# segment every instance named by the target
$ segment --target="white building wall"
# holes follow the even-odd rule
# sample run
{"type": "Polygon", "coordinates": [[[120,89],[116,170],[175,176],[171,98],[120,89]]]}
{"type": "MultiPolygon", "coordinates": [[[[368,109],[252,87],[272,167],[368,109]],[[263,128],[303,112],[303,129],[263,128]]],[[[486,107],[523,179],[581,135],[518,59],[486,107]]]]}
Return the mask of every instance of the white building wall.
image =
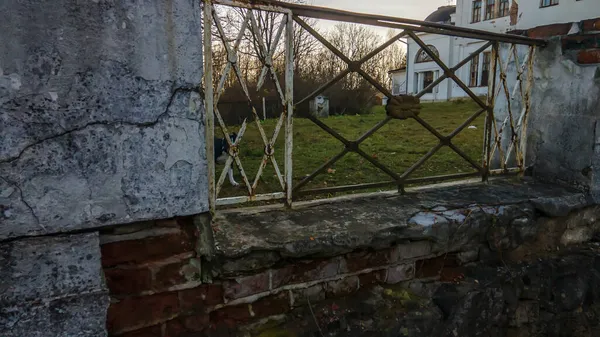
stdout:
{"type": "MultiPolygon", "coordinates": [[[[515,30],[523,30],[546,25],[575,22],[600,17],[600,0],[560,0],[558,5],[540,8],[541,0],[519,0],[519,14],[517,24],[513,26],[510,25],[510,16],[507,16],[485,20],[486,0],[482,0],[481,14],[479,22],[472,22],[472,16],[473,0],[457,0],[457,12],[451,16],[456,26],[464,27],[500,33],[515,30]]],[[[441,59],[451,68],[483,45],[486,41],[426,34],[419,34],[425,43],[433,45],[438,49],[441,59]]],[[[427,71],[434,71],[441,77],[442,72],[435,62],[415,63],[416,55],[420,48],[415,42],[408,39],[408,59],[407,92],[415,95],[423,86],[420,78],[415,74],[427,71]]],[[[424,95],[421,100],[428,101],[436,101],[454,98],[466,97],[467,95],[454,81],[444,80],[433,93],[424,95]]],[[[477,86],[470,87],[470,62],[457,71],[458,77],[477,95],[488,95],[487,83],[482,83],[483,61],[483,53],[478,56],[479,60],[477,86]]],[[[496,0],[496,13],[498,13],[500,0],[496,0]]],[[[492,51],[489,47],[487,51],[492,51]]]]}
{"type": "MultiPolygon", "coordinates": [[[[442,70],[435,61],[420,63],[415,63],[418,51],[422,48],[414,41],[408,38],[408,46],[407,50],[408,60],[407,93],[412,94],[416,94],[424,87],[423,82],[423,73],[429,71],[434,72],[434,80],[443,74],[442,70]]],[[[438,50],[440,59],[447,64],[451,62],[452,58],[452,37],[422,33],[419,36],[425,44],[434,46],[438,50]]],[[[436,101],[447,100],[451,91],[450,82],[445,80],[434,88],[432,93],[428,93],[420,98],[424,101],[436,101]]]]}
{"type": "Polygon", "coordinates": [[[519,19],[517,22],[516,29],[521,30],[552,24],[578,22],[583,20],[592,19],[600,17],[600,0],[560,0],[558,5],[548,7],[540,8],[540,0],[519,0],[519,19]]]}
{"type": "Polygon", "coordinates": [[[390,75],[392,83],[392,94],[396,95],[405,94],[406,94],[407,84],[407,74],[406,70],[402,70],[404,71],[397,71],[390,73],[390,75]]]}
{"type": "MultiPolygon", "coordinates": [[[[510,20],[509,16],[488,20],[484,20],[485,16],[485,0],[482,1],[482,8],[479,22],[472,22],[472,14],[473,0],[457,0],[457,12],[455,15],[455,20],[456,26],[464,27],[488,31],[498,33],[506,33],[508,30],[515,29],[510,27],[510,20]]],[[[526,1],[539,3],[539,0],[524,0],[526,1]]],[[[496,0],[496,6],[499,6],[499,0],[496,0]]]]}
{"type": "MultiPolygon", "coordinates": [[[[477,95],[487,95],[488,91],[487,82],[482,82],[482,78],[484,57],[483,52],[477,56],[479,58],[478,75],[478,81],[476,86],[471,86],[470,79],[470,62],[460,68],[457,72],[458,77],[477,95]]],[[[461,38],[455,38],[455,43],[454,54],[456,57],[452,65],[453,66],[464,59],[483,46],[487,42],[477,40],[461,38]]],[[[452,89],[451,98],[467,97],[468,96],[464,90],[453,81],[451,85],[452,89]]],[[[491,47],[485,51],[491,52],[491,47]]]]}

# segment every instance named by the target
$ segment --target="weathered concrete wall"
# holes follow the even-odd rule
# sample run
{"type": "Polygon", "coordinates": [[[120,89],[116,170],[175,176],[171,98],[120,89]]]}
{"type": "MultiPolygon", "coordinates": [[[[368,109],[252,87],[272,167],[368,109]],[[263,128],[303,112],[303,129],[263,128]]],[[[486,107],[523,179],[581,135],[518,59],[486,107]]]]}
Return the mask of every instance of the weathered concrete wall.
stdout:
{"type": "Polygon", "coordinates": [[[200,213],[207,211],[207,181],[202,118],[203,104],[198,91],[202,73],[201,7],[199,0],[126,2],[106,0],[86,1],[62,0],[54,1],[4,0],[0,5],[0,135],[0,239],[57,233],[148,219],[200,213]]]}
{"type": "Polygon", "coordinates": [[[106,287],[103,280],[100,259],[99,237],[97,233],[41,238],[30,238],[11,242],[0,245],[0,336],[9,337],[76,336],[105,336],[106,310],[109,304],[106,287]]]}
{"type": "Polygon", "coordinates": [[[106,336],[106,314],[109,302],[100,261],[100,245],[96,228],[142,220],[201,213],[207,211],[207,180],[204,144],[203,101],[198,89],[202,74],[201,2],[191,0],[168,1],[58,0],[6,0],[0,3],[0,281],[0,336],[106,336]]]}
{"type": "Polygon", "coordinates": [[[536,178],[564,183],[592,191],[598,201],[600,197],[600,151],[597,145],[599,136],[597,123],[600,116],[600,65],[580,65],[576,63],[576,56],[562,50],[559,39],[554,39],[548,47],[537,49],[534,70],[535,76],[531,102],[532,110],[529,117],[527,139],[527,166],[531,166],[536,178]]]}

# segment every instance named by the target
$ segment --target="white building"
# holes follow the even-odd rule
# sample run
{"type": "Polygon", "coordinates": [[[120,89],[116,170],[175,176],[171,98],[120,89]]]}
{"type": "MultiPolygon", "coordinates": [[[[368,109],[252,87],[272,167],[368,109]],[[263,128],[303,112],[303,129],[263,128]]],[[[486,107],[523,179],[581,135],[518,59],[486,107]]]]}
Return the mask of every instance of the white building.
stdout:
{"type": "Polygon", "coordinates": [[[392,85],[392,94],[394,95],[407,94],[407,85],[406,81],[407,67],[403,65],[403,67],[389,71],[388,74],[390,78],[392,85]]]}
{"type": "MultiPolygon", "coordinates": [[[[500,33],[517,30],[524,30],[552,24],[577,22],[600,17],[600,0],[457,0],[457,6],[443,6],[428,16],[425,21],[440,23],[500,33]]],[[[406,86],[408,94],[415,94],[425,88],[442,74],[441,68],[423,52],[415,41],[407,39],[407,55],[406,86]]],[[[417,34],[450,68],[484,45],[485,41],[423,33],[417,34]]],[[[457,71],[457,75],[476,95],[486,95],[492,54],[487,50],[457,71]]],[[[420,98],[424,101],[441,101],[454,98],[465,97],[466,93],[451,80],[444,81],[420,98]]],[[[393,85],[402,81],[396,78],[393,85]]]]}

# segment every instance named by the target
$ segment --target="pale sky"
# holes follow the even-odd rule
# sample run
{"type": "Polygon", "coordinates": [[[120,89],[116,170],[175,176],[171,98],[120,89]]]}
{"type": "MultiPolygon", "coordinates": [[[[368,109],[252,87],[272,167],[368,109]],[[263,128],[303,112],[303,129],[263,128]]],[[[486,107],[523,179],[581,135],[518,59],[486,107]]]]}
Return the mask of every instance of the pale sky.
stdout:
{"type": "MultiPolygon", "coordinates": [[[[357,12],[376,14],[406,18],[419,20],[423,20],[431,13],[441,6],[451,4],[455,4],[455,0],[309,0],[309,3],[315,6],[319,6],[340,9],[357,12]]],[[[386,28],[378,30],[383,34],[388,30],[386,28]]],[[[331,24],[323,22],[321,26],[328,26],[331,24]]]]}

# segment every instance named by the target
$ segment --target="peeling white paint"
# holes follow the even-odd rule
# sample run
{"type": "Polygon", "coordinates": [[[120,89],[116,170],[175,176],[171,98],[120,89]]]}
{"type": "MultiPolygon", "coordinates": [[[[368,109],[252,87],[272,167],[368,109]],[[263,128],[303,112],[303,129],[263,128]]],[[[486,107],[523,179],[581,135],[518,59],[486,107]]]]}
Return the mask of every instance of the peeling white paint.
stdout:
{"type": "Polygon", "coordinates": [[[50,97],[53,101],[57,101],[58,97],[58,93],[56,92],[49,92],[47,93],[51,96],[50,97]]]}

